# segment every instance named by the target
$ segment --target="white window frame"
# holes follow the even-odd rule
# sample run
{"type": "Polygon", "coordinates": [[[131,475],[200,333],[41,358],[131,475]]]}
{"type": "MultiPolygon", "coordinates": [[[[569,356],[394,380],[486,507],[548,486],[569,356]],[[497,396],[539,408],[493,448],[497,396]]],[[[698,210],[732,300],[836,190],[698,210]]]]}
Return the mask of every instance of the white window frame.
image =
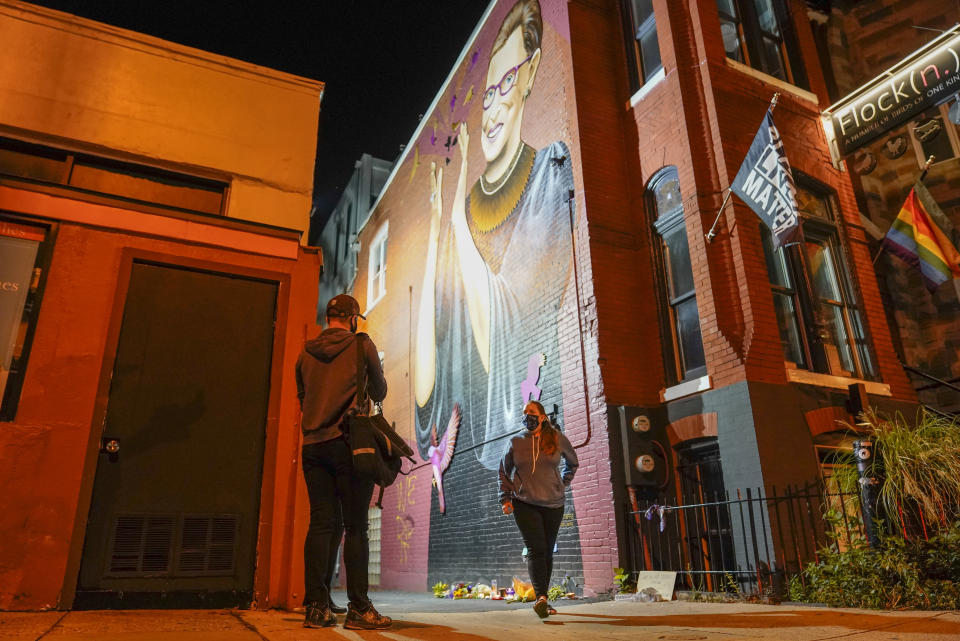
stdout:
{"type": "Polygon", "coordinates": [[[375,235],[370,245],[368,262],[367,313],[386,295],[386,286],[385,282],[386,274],[388,227],[388,220],[380,228],[375,235]],[[378,258],[380,267],[377,271],[378,258]]]}

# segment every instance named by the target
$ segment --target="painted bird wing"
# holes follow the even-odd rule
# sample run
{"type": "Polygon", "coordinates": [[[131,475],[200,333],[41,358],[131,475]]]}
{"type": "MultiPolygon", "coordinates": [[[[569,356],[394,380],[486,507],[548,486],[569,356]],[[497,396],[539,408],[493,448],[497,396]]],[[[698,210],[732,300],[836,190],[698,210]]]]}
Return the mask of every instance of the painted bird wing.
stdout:
{"type": "Polygon", "coordinates": [[[461,414],[459,404],[455,404],[449,421],[443,437],[438,448],[443,454],[439,464],[440,470],[445,470],[449,465],[453,455],[461,418],[461,414]]]}

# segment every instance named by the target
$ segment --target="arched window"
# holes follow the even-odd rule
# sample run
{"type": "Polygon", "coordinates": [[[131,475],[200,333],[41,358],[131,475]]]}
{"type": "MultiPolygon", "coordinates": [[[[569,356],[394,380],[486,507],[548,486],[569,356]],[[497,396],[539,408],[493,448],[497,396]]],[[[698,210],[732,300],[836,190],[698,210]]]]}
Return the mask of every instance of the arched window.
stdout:
{"type": "Polygon", "coordinates": [[[648,187],[648,208],[656,216],[653,225],[658,242],[654,244],[657,250],[660,276],[660,289],[664,313],[663,324],[667,330],[664,334],[668,355],[666,364],[671,378],[678,382],[706,375],[705,360],[692,270],[681,195],[676,167],[667,167],[659,172],[651,181],[648,187]]]}

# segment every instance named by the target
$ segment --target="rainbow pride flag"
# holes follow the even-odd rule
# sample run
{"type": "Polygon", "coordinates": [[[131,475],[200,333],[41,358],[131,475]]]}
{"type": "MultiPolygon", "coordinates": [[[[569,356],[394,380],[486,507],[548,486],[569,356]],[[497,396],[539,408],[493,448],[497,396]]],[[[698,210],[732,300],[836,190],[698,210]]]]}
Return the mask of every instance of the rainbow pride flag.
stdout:
{"type": "Polygon", "coordinates": [[[934,222],[933,218],[945,219],[944,215],[924,185],[918,181],[910,192],[902,208],[882,242],[883,247],[920,271],[923,280],[928,289],[932,292],[941,284],[951,279],[960,277],[960,254],[938,225],[934,222]]]}

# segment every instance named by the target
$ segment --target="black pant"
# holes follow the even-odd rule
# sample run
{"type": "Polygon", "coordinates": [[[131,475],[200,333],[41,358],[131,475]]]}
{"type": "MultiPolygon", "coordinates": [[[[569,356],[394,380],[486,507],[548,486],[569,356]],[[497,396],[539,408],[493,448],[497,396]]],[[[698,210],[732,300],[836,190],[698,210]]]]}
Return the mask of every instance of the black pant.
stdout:
{"type": "Polygon", "coordinates": [[[303,603],[318,602],[325,605],[329,599],[329,585],[338,547],[341,529],[345,531],[344,554],[349,602],[357,609],[364,610],[368,605],[368,510],[374,486],[373,481],[358,478],[353,469],[351,452],[344,438],[338,438],[328,441],[307,445],[302,448],[302,465],[310,502],[310,522],[304,546],[305,593],[303,603]]]}
{"type": "Polygon", "coordinates": [[[551,508],[538,506],[514,500],[514,515],[527,551],[527,563],[529,575],[537,597],[546,596],[552,571],[554,547],[563,515],[563,507],[551,508]]]}

